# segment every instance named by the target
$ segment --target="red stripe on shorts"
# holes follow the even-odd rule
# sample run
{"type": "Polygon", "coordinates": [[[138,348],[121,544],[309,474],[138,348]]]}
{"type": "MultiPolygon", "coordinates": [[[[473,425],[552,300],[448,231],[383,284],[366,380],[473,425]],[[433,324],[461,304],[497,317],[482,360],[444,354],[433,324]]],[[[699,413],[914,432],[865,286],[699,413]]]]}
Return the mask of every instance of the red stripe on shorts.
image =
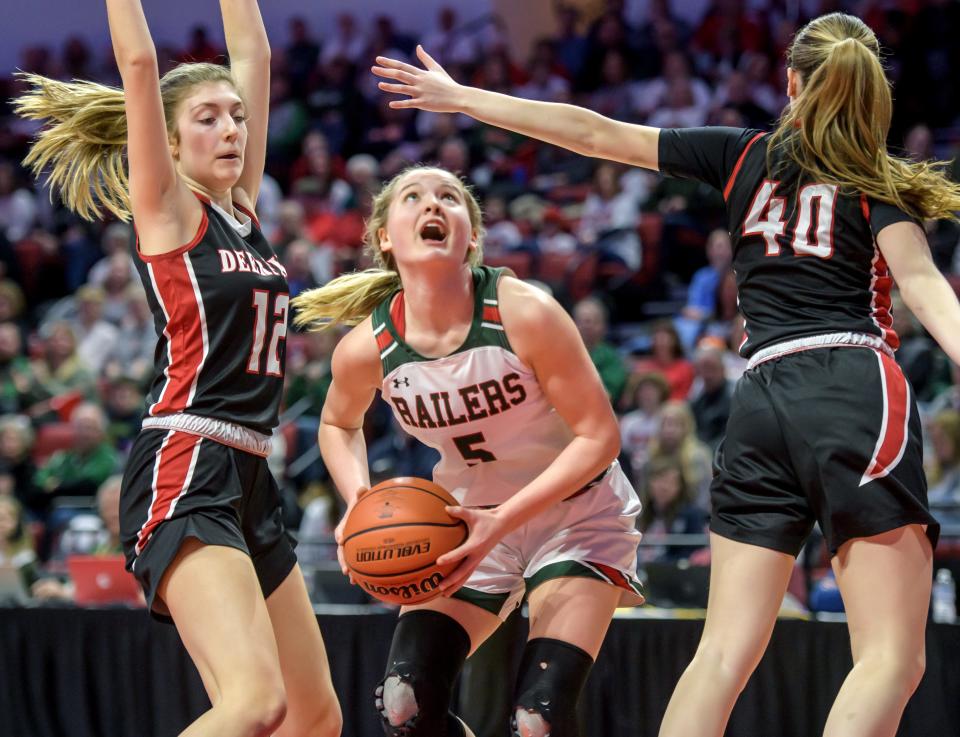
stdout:
{"type": "Polygon", "coordinates": [[[883,399],[883,414],[879,436],[873,455],[861,479],[861,486],[872,480],[886,476],[893,470],[902,458],[907,443],[910,407],[909,387],[903,373],[893,359],[878,351],[876,354],[879,362],[883,399]]]}
{"type": "Polygon", "coordinates": [[[153,493],[147,517],[139,533],[135,551],[139,555],[148,540],[160,523],[171,516],[178,501],[188,490],[191,482],[202,437],[182,432],[170,431],[165,438],[155,455],[155,460],[152,487],[153,493]]]}

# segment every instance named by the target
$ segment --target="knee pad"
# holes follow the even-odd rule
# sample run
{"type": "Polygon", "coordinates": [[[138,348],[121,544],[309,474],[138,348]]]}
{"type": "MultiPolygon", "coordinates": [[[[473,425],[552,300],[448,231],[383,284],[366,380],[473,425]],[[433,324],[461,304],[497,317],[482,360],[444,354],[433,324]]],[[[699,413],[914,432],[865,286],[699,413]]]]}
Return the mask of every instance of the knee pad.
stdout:
{"type": "Polygon", "coordinates": [[[588,653],[570,643],[548,638],[538,638],[528,642],[521,662],[511,726],[514,737],[579,737],[578,706],[581,693],[594,662],[588,653]]]}
{"type": "Polygon", "coordinates": [[[387,737],[464,737],[465,733],[462,724],[449,710],[454,683],[470,650],[469,634],[453,618],[438,612],[419,610],[401,616],[395,629],[385,676],[375,691],[375,703],[387,737]]]}

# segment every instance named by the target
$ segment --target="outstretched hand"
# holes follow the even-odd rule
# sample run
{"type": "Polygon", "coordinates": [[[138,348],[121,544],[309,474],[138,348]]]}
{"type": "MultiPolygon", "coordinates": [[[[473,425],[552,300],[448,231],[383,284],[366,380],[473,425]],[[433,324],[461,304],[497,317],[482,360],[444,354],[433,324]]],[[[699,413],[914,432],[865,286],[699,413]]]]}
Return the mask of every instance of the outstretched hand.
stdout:
{"type": "Polygon", "coordinates": [[[407,99],[393,100],[388,103],[391,108],[413,108],[436,112],[459,112],[461,108],[460,98],[463,87],[452,79],[442,66],[425,51],[419,44],[416,49],[417,56],[424,68],[420,68],[388,57],[378,56],[376,60],[377,65],[371,68],[373,74],[393,82],[379,82],[378,87],[384,91],[408,96],[407,99]]]}
{"type": "Polygon", "coordinates": [[[500,540],[506,532],[506,526],[503,519],[495,509],[483,509],[451,506],[445,509],[450,516],[463,520],[467,524],[469,532],[466,540],[458,547],[444,554],[437,559],[438,565],[446,565],[458,561],[462,561],[442,582],[440,588],[443,595],[449,595],[464,585],[479,564],[500,540]]]}

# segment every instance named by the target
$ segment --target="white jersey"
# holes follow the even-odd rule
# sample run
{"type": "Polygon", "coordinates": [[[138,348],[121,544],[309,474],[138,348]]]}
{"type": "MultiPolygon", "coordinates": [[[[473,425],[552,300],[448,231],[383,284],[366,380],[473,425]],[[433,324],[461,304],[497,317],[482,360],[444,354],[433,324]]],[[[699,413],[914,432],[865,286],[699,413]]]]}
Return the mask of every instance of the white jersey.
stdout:
{"type": "Polygon", "coordinates": [[[383,365],[382,394],[404,430],[425,444],[438,450],[441,456],[432,477],[464,506],[500,505],[545,470],[575,435],[549,402],[531,369],[514,354],[500,319],[496,285],[503,270],[481,267],[473,270],[476,305],[471,329],[461,348],[442,358],[425,358],[404,342],[402,293],[383,301],[373,313],[373,327],[383,365]]]}

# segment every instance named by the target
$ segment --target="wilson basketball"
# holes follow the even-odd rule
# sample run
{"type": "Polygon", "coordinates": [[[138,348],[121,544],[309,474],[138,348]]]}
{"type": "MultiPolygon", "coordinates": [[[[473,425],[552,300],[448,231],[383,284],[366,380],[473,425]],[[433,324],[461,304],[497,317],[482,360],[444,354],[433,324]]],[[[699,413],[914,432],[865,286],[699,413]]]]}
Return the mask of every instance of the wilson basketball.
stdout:
{"type": "Polygon", "coordinates": [[[439,594],[439,585],[456,565],[436,566],[436,559],[444,553],[456,548],[467,538],[468,530],[465,523],[447,514],[444,507],[458,505],[454,497],[441,487],[428,480],[410,477],[399,477],[382,482],[363,493],[351,511],[344,527],[343,554],[354,580],[372,596],[387,603],[411,604],[425,601],[439,594]]]}

